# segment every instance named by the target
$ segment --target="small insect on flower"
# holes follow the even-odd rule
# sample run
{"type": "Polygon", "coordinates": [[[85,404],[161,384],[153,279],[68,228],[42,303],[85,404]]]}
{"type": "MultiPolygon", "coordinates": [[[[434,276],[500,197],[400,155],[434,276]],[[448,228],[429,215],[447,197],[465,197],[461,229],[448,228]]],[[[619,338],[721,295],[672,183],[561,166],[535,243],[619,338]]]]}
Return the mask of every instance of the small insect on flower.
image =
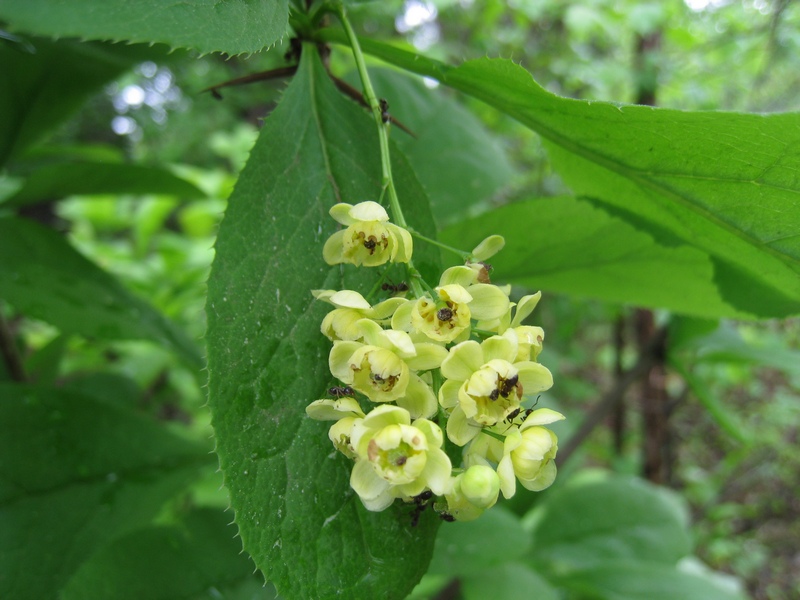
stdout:
{"type": "Polygon", "coordinates": [[[515,375],[508,379],[502,381],[498,388],[499,394],[506,398],[510,395],[512,391],[516,389],[518,397],[522,397],[523,391],[521,384],[519,382],[519,376],[515,374],[515,375]]]}
{"type": "Polygon", "coordinates": [[[407,283],[401,281],[397,284],[386,282],[381,285],[381,289],[384,291],[388,291],[394,294],[405,292],[409,290],[407,283]]]}
{"type": "Polygon", "coordinates": [[[354,390],[349,386],[334,386],[328,389],[328,394],[332,396],[337,398],[346,397],[353,397],[355,394],[354,390]]]}
{"type": "Polygon", "coordinates": [[[411,526],[416,527],[422,514],[426,509],[430,505],[428,501],[433,497],[433,491],[427,490],[418,495],[413,497],[413,501],[415,505],[411,513],[411,526]]]}

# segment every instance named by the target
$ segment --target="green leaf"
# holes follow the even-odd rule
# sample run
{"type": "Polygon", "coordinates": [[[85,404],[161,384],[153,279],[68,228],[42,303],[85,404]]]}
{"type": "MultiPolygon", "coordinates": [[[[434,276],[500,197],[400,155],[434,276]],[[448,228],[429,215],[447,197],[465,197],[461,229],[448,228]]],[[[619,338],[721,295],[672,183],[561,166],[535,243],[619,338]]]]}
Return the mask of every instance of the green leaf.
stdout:
{"type": "Polygon", "coordinates": [[[196,0],[192,2],[180,2],[172,0],[139,0],[135,2],[124,0],[5,0],[0,7],[0,19],[7,21],[14,31],[23,31],[46,36],[156,43],[164,43],[174,47],[189,48],[204,52],[224,52],[230,54],[256,52],[275,42],[285,34],[288,20],[288,0],[196,0]]]}
{"type": "Polygon", "coordinates": [[[196,186],[164,169],[133,164],[85,163],[56,164],[43,167],[32,172],[27,178],[22,188],[4,202],[2,207],[16,207],[34,204],[39,202],[57,200],[72,195],[128,194],[136,195],[151,194],[173,195],[185,198],[198,198],[206,196],[196,186]]]}
{"type": "MultiPolygon", "coordinates": [[[[322,261],[322,245],[338,227],[327,211],[338,200],[352,203],[379,198],[382,180],[376,127],[366,111],[340,95],[329,80],[313,45],[305,46],[300,68],[275,112],[268,119],[235,188],[218,236],[207,302],[208,323],[209,397],[218,451],[244,547],[281,594],[288,598],[403,598],[418,581],[429,563],[438,519],[427,510],[417,527],[411,527],[411,507],[394,506],[382,513],[367,512],[348,484],[352,462],[333,450],[326,434],[330,424],[307,419],[304,408],[334,382],[326,364],[331,344],[318,331],[328,306],[311,298],[311,288],[355,288],[367,293],[379,271],[348,266],[330,268],[322,261]]],[[[395,180],[408,223],[432,235],[432,216],[423,190],[396,147],[392,152],[395,180]]],[[[424,271],[437,271],[437,249],[423,246],[414,249],[415,264],[424,271]]]]}
{"type": "Polygon", "coordinates": [[[579,593],[581,598],[593,598],[605,600],[676,600],[745,600],[746,596],[738,587],[731,585],[723,585],[717,578],[700,573],[683,571],[673,566],[650,563],[635,561],[605,562],[594,568],[571,573],[559,581],[566,587],[579,593]]]}
{"type": "Polygon", "coordinates": [[[388,101],[390,114],[415,133],[416,139],[402,131],[396,125],[392,129],[392,137],[402,149],[429,195],[436,220],[440,227],[449,224],[482,206],[487,207],[493,196],[508,187],[515,174],[499,141],[492,136],[478,119],[442,90],[429,90],[419,80],[388,69],[371,69],[370,76],[377,95],[388,101]]]}
{"type": "Polygon", "coordinates": [[[104,339],[148,339],[175,351],[192,366],[202,366],[202,360],[195,345],[175,326],[148,304],[131,294],[113,277],[82,256],[58,233],[24,219],[9,217],[0,219],[0,288],[4,299],[27,316],[43,320],[57,327],[64,333],[73,333],[104,339]]]}
{"type": "MultiPolygon", "coordinates": [[[[246,555],[241,553],[241,542],[235,538],[236,528],[230,524],[230,517],[219,510],[205,509],[191,512],[177,525],[152,527],[133,532],[110,543],[86,561],[68,583],[59,597],[63,600],[104,600],[112,598],[116,600],[169,600],[177,598],[196,598],[210,590],[224,588],[255,579],[252,563],[246,555]]],[[[273,599],[275,594],[262,587],[263,583],[258,581],[259,594],[249,598],[273,599]]]]}
{"type": "Polygon", "coordinates": [[[484,238],[488,232],[503,232],[507,245],[492,260],[496,280],[582,297],[655,308],[663,307],[677,312],[707,316],[741,316],[722,300],[714,283],[714,267],[705,252],[689,247],[671,247],[660,244],[649,235],[585,201],[567,197],[528,200],[499,208],[478,217],[457,223],[441,232],[440,240],[468,251],[484,238]]]}
{"type": "MultiPolygon", "coordinates": [[[[797,167],[800,150],[800,113],[765,115],[712,112],[688,112],[639,106],[622,106],[604,102],[570,100],[553,95],[539,86],[525,69],[508,60],[483,58],[452,67],[370,40],[362,40],[362,49],[408,70],[431,77],[486,102],[541,134],[559,173],[578,195],[586,195],[602,206],[637,217],[640,226],[662,243],[693,246],[713,257],[715,281],[724,300],[738,310],[760,317],[782,317],[800,313],[800,238],[796,226],[800,219],[800,204],[795,200],[800,189],[797,167]]],[[[340,43],[343,33],[324,29],[319,38],[340,43]]]]}
{"type": "Polygon", "coordinates": [[[602,480],[574,481],[547,496],[526,518],[526,522],[533,535],[534,552],[531,556],[532,564],[545,572],[559,574],[596,567],[599,563],[615,559],[640,560],[674,565],[681,558],[689,553],[691,545],[686,514],[669,491],[651,485],[641,480],[622,476],[610,476],[602,480]]]}
{"type": "MultiPolygon", "coordinates": [[[[490,569],[486,569],[461,578],[461,588],[465,600],[484,600],[488,598],[495,600],[558,600],[562,597],[554,587],[544,578],[526,565],[515,562],[507,562],[490,569]]],[[[487,547],[499,555],[505,554],[507,547],[504,542],[495,546],[484,546],[484,553],[487,547]]]]}
{"type": "Polygon", "coordinates": [[[440,528],[429,573],[456,576],[465,576],[524,556],[530,551],[531,545],[530,535],[524,530],[519,518],[509,511],[498,506],[486,512],[476,521],[450,523],[440,528]],[[503,548],[502,552],[487,553],[486,548],[503,548]]]}
{"type": "MultiPolygon", "coordinates": [[[[163,51],[133,46],[33,39],[31,43],[35,52],[31,53],[18,44],[0,42],[0,113],[3,117],[0,121],[0,164],[4,163],[13,155],[18,154],[60,123],[81,106],[86,99],[104,84],[116,78],[138,62],[163,55],[163,51]]],[[[9,6],[5,2],[0,5],[0,13],[9,6]]],[[[47,9],[41,16],[51,13],[47,9]]]]}
{"type": "Polygon", "coordinates": [[[186,487],[209,461],[207,448],[178,437],[159,424],[130,411],[71,392],[52,388],[17,385],[0,385],[0,493],[0,597],[37,600],[53,597],[81,563],[103,544],[117,536],[147,524],[158,514],[165,502],[186,487]]]}

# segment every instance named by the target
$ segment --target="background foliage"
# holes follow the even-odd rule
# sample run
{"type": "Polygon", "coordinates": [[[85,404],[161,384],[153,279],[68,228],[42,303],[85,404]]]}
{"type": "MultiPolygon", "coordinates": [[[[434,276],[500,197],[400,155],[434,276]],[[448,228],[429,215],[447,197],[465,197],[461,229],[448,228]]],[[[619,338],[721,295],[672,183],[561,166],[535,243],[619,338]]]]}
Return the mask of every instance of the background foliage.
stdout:
{"type": "MultiPolygon", "coordinates": [[[[223,102],[199,90],[226,80],[286,66],[292,30],[331,46],[327,69],[358,87],[338,23],[319,30],[285,2],[171,3],[5,2],[0,9],[0,295],[0,596],[12,598],[273,598],[253,564],[287,597],[347,597],[484,598],[792,598],[800,589],[796,563],[800,357],[800,272],[797,73],[800,11],[790,1],[456,2],[351,2],[348,13],[363,35],[377,92],[415,137],[393,127],[393,157],[402,201],[412,226],[466,249],[489,233],[502,233],[509,244],[494,263],[496,280],[514,284],[514,295],[541,288],[546,296],[535,316],[548,334],[542,361],[557,377],[545,401],[570,417],[555,428],[561,439],[561,471],[555,487],[539,495],[521,493],[475,522],[438,525],[431,511],[413,528],[408,508],[368,514],[347,487],[347,463],[330,459],[323,429],[304,418],[303,407],[327,388],[324,341],[316,332],[323,309],[311,301],[308,288],[346,285],[320,258],[330,203],[374,197],[379,187],[376,137],[367,113],[331,85],[314,43],[305,44],[297,76],[222,89],[223,102]]],[[[433,273],[442,258],[429,247],[422,266],[433,273]]]]}

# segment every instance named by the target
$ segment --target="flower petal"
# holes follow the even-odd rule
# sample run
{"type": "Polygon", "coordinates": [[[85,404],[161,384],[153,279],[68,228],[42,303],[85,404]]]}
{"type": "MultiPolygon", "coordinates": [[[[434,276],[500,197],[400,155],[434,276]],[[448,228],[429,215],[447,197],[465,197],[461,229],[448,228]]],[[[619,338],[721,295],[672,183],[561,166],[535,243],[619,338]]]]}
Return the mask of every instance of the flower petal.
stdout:
{"type": "Polygon", "coordinates": [[[316,420],[338,420],[343,418],[357,416],[363,418],[364,414],[357,401],[353,398],[346,397],[337,400],[329,399],[316,400],[306,407],[306,412],[308,416],[316,420]]]}
{"type": "Polygon", "coordinates": [[[469,286],[468,290],[473,299],[469,304],[474,319],[483,320],[498,319],[505,315],[509,310],[510,304],[508,297],[496,286],[489,284],[476,284],[469,286]]]}
{"type": "Polygon", "coordinates": [[[343,290],[336,292],[329,298],[330,302],[339,308],[367,309],[371,308],[369,302],[358,292],[351,290],[343,290]]]}
{"type": "Polygon", "coordinates": [[[459,401],[459,390],[462,384],[462,382],[455,380],[447,380],[441,385],[439,392],[439,403],[444,409],[449,410],[458,405],[459,401]]]}
{"type": "Polygon", "coordinates": [[[554,460],[550,460],[544,465],[535,479],[531,480],[525,480],[521,479],[520,482],[526,489],[533,491],[540,491],[545,489],[553,483],[557,474],[557,468],[554,460]]]}
{"type": "Polygon", "coordinates": [[[375,471],[372,465],[368,460],[361,459],[356,461],[351,474],[350,485],[363,500],[374,500],[389,489],[390,484],[378,475],[375,471]]]}
{"type": "Polygon", "coordinates": [[[461,265],[446,269],[440,278],[439,285],[444,286],[452,284],[457,284],[466,288],[476,282],[477,278],[477,274],[473,270],[466,266],[461,265]]]}
{"type": "Polygon", "coordinates": [[[396,400],[398,406],[408,411],[413,419],[417,419],[422,418],[426,419],[435,415],[438,410],[438,403],[433,391],[419,376],[412,374],[404,396],[396,400]]]}
{"type": "Polygon", "coordinates": [[[394,240],[396,247],[394,254],[392,258],[392,262],[401,263],[407,263],[411,259],[413,252],[413,240],[409,232],[405,229],[393,224],[387,224],[386,227],[394,236],[394,240]]]}
{"type": "Polygon", "coordinates": [[[481,345],[485,364],[494,359],[498,359],[509,362],[513,361],[517,353],[517,345],[515,339],[511,339],[507,336],[492,336],[483,341],[481,345]]]}
{"type": "Polygon", "coordinates": [[[400,407],[392,405],[381,405],[372,410],[364,419],[363,423],[365,427],[377,430],[394,424],[410,425],[411,421],[408,411],[400,407]]]}
{"type": "Polygon", "coordinates": [[[333,347],[330,352],[329,357],[329,368],[333,376],[345,383],[351,384],[353,380],[353,373],[351,366],[350,359],[356,351],[364,346],[362,343],[353,341],[334,341],[333,347]]]}
{"type": "Polygon", "coordinates": [[[565,416],[553,410],[546,408],[542,408],[536,410],[527,417],[520,427],[521,432],[530,427],[546,425],[560,420],[564,420],[565,416]]]}
{"type": "Polygon", "coordinates": [[[483,351],[480,344],[473,340],[468,340],[457,345],[450,349],[449,355],[443,361],[441,367],[442,375],[447,379],[452,379],[461,381],[465,381],[484,364],[483,351]]]}
{"type": "Polygon", "coordinates": [[[460,446],[465,445],[480,433],[481,428],[469,423],[463,411],[460,406],[455,408],[447,423],[447,436],[452,442],[460,446]]]}
{"type": "Polygon", "coordinates": [[[471,254],[474,260],[481,262],[490,258],[499,252],[505,246],[505,241],[503,237],[499,235],[491,235],[486,238],[472,250],[471,254]]]}
{"type": "Polygon", "coordinates": [[[545,367],[539,363],[528,361],[524,361],[513,364],[519,370],[519,382],[522,384],[525,395],[532,395],[551,388],[553,384],[553,378],[551,372],[545,367]]]}
{"type": "Polygon", "coordinates": [[[351,225],[357,220],[350,215],[350,212],[353,207],[352,205],[345,203],[338,203],[328,211],[332,218],[341,224],[347,226],[351,225]]]}
{"type": "Polygon", "coordinates": [[[349,210],[349,216],[356,221],[376,221],[385,222],[389,220],[388,212],[379,204],[373,201],[365,201],[352,206],[349,210]]]}
{"type": "Polygon", "coordinates": [[[345,261],[344,254],[344,249],[343,242],[345,234],[344,230],[340,230],[331,235],[326,241],[323,247],[323,257],[326,263],[330,265],[340,264],[345,261]]]}
{"type": "Polygon", "coordinates": [[[430,488],[433,493],[437,495],[443,495],[450,492],[452,467],[451,462],[447,455],[440,449],[434,448],[428,450],[427,462],[421,476],[430,488]]]}
{"type": "Polygon", "coordinates": [[[531,314],[537,305],[541,298],[541,291],[535,294],[522,297],[517,305],[515,315],[511,323],[511,327],[516,327],[520,325],[524,319],[531,314]]]}
{"type": "Polygon", "coordinates": [[[426,371],[440,367],[443,361],[449,354],[446,348],[438,344],[425,342],[414,344],[416,351],[416,356],[409,357],[405,360],[410,369],[418,371],[426,371]]]}

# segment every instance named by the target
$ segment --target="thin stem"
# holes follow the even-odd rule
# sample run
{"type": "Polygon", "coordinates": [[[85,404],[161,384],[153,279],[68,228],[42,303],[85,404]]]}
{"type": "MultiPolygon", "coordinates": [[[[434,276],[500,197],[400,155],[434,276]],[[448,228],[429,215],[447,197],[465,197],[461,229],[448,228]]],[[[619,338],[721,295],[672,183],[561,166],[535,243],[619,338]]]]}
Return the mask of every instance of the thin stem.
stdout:
{"type": "Polygon", "coordinates": [[[480,433],[484,434],[493,438],[499,441],[504,442],[506,437],[502,435],[491,431],[486,429],[482,429],[480,433]]]}
{"type": "Polygon", "coordinates": [[[468,252],[463,251],[430,238],[418,232],[412,228],[407,228],[411,235],[433,245],[449,251],[459,256],[462,260],[467,261],[472,255],[468,252]]]}
{"type": "MultiPolygon", "coordinates": [[[[400,206],[392,175],[387,125],[383,120],[382,111],[369,77],[364,58],[358,39],[346,15],[346,11],[342,2],[338,2],[334,9],[343,26],[352,50],[363,88],[366,101],[373,114],[377,126],[380,149],[383,185],[388,195],[390,208],[395,224],[404,228],[408,227],[400,206]]],[[[418,280],[411,278],[409,284],[416,298],[423,296],[423,290],[418,280]]],[[[411,272],[416,271],[410,259],[408,265],[411,272]]]]}

